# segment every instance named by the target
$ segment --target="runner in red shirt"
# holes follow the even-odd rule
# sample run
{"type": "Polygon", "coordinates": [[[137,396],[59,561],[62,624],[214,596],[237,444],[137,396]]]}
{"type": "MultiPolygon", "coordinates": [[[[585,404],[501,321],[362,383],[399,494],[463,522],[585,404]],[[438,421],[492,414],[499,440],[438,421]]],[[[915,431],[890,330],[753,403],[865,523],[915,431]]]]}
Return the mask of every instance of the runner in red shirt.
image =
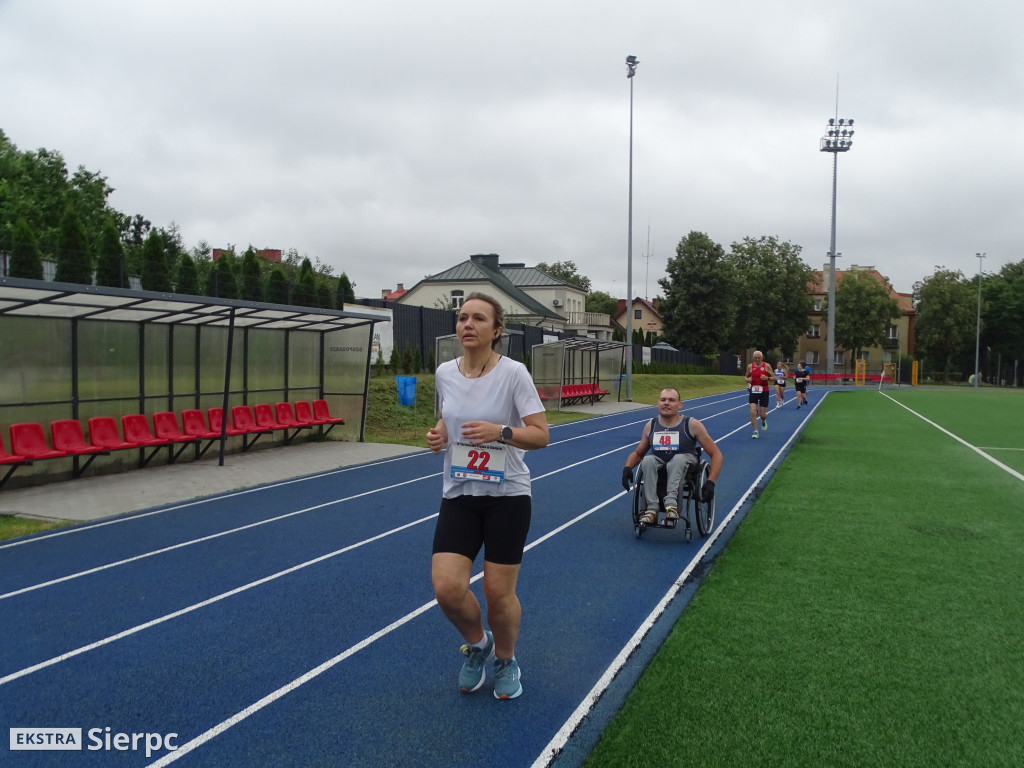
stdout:
{"type": "Polygon", "coordinates": [[[750,419],[753,429],[753,438],[758,438],[758,414],[760,417],[761,429],[767,432],[767,411],[769,400],[771,383],[774,378],[774,373],[769,365],[765,363],[762,351],[754,351],[753,360],[748,366],[746,376],[749,394],[750,412],[750,419]]]}

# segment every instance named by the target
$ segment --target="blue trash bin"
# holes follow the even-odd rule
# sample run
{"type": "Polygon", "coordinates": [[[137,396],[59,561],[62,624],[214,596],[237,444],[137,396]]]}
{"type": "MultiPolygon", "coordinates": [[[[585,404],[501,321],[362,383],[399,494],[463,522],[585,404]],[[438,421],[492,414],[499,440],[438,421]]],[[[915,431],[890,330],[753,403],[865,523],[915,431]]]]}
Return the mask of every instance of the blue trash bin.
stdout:
{"type": "Polygon", "coordinates": [[[399,403],[403,406],[415,406],[415,398],[417,378],[412,376],[396,376],[395,378],[397,383],[399,403]]]}

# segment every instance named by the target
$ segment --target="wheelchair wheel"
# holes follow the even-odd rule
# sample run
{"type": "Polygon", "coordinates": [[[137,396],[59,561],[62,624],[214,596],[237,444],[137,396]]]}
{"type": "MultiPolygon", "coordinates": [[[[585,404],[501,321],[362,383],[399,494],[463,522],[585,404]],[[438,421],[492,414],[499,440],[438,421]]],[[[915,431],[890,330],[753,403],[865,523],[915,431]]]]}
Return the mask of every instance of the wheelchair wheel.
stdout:
{"type": "Polygon", "coordinates": [[[697,526],[701,536],[707,536],[714,529],[715,515],[715,497],[708,502],[701,501],[702,490],[709,473],[709,465],[705,462],[701,462],[697,476],[697,480],[693,492],[693,500],[695,505],[697,526]]]}
{"type": "Polygon", "coordinates": [[[640,518],[643,513],[641,508],[644,501],[644,496],[642,474],[641,470],[637,468],[635,475],[632,496],[632,517],[634,532],[637,538],[641,536],[646,526],[640,522],[640,518]]]}

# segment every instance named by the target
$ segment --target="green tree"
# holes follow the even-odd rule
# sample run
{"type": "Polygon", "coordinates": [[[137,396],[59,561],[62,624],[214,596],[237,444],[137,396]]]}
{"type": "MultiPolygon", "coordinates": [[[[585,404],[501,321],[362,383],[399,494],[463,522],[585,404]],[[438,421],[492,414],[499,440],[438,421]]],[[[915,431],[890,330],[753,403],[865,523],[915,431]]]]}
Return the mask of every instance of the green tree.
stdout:
{"type": "Polygon", "coordinates": [[[555,278],[579,287],[585,292],[589,292],[591,285],[590,279],[578,273],[577,267],[573,261],[560,261],[549,264],[542,262],[537,263],[535,268],[555,278]]]}
{"type": "Polygon", "coordinates": [[[19,216],[13,227],[9,273],[11,277],[43,280],[42,256],[34,234],[30,226],[24,217],[19,216]]]}
{"type": "Polygon", "coordinates": [[[317,306],[323,309],[335,309],[334,303],[338,292],[329,284],[328,280],[321,278],[316,285],[317,306]]]}
{"type": "Polygon", "coordinates": [[[43,257],[59,256],[61,238],[67,235],[60,227],[68,205],[73,207],[80,222],[88,252],[98,243],[104,221],[117,214],[107,203],[107,198],[112,191],[105,178],[80,166],[70,178],[64,158],[59,152],[43,149],[32,152],[21,152],[0,129],[0,249],[10,250],[15,222],[23,216],[29,226],[43,257]]]}
{"type": "Polygon", "coordinates": [[[292,294],[292,302],[297,306],[316,306],[316,295],[315,278],[312,265],[308,257],[303,259],[299,272],[297,280],[293,285],[292,294]]]}
{"type": "Polygon", "coordinates": [[[931,276],[913,286],[917,316],[916,337],[918,348],[948,374],[955,357],[963,348],[968,339],[973,339],[976,326],[976,292],[969,279],[965,279],[961,272],[939,267],[931,276]]]}
{"type": "Polygon", "coordinates": [[[142,288],[147,291],[164,292],[171,292],[170,270],[168,264],[164,241],[159,231],[151,230],[145,242],[142,255],[143,259],[141,278],[142,288]]]}
{"type": "Polygon", "coordinates": [[[585,304],[585,311],[588,312],[604,314],[614,317],[617,311],[618,305],[618,300],[606,292],[598,291],[592,291],[586,295],[585,304]]]}
{"type": "Polygon", "coordinates": [[[1005,360],[1024,360],[1024,261],[1004,265],[999,273],[983,279],[982,289],[983,303],[982,320],[984,329],[981,339],[982,345],[993,350],[994,354],[1003,356],[1005,360]]]}
{"type": "Polygon", "coordinates": [[[800,259],[800,246],[787,242],[780,242],[775,236],[763,236],[757,239],[747,237],[741,242],[731,244],[727,261],[730,265],[737,285],[735,312],[731,347],[735,349],[758,348],[764,350],[780,349],[788,357],[796,352],[799,337],[807,330],[807,320],[814,302],[807,287],[813,278],[813,270],[800,259]]]}
{"type": "Polygon", "coordinates": [[[847,271],[841,276],[836,287],[836,315],[835,344],[854,353],[855,358],[865,349],[883,345],[887,339],[890,325],[901,313],[897,300],[891,296],[891,287],[886,283],[881,283],[868,271],[847,271]]]}
{"type": "Polygon", "coordinates": [[[238,289],[236,277],[235,260],[233,253],[229,250],[222,252],[210,271],[206,295],[221,298],[238,299],[238,289]]]}
{"type": "Polygon", "coordinates": [[[67,206],[68,174],[64,158],[60,153],[42,149],[32,152],[21,152],[3,135],[0,139],[0,155],[4,174],[0,198],[0,230],[8,242],[17,218],[24,217],[35,235],[37,243],[44,257],[58,255],[62,233],[61,222],[67,206]]]}
{"type": "Polygon", "coordinates": [[[355,302],[356,298],[354,292],[354,287],[346,273],[342,272],[338,280],[337,301],[336,305],[338,309],[343,309],[345,304],[350,304],[355,302]]]}
{"type": "Polygon", "coordinates": [[[97,285],[121,288],[127,285],[124,260],[124,250],[117,224],[113,218],[108,218],[103,227],[99,243],[99,250],[96,279],[97,285]]]}
{"type": "Polygon", "coordinates": [[[675,258],[670,259],[666,268],[667,276],[657,281],[666,295],[657,308],[663,319],[662,334],[671,345],[681,348],[687,348],[706,356],[717,356],[722,348],[727,347],[732,333],[736,316],[736,282],[732,265],[726,259],[724,249],[704,233],[692,231],[677,245],[675,258]]]}
{"type": "Polygon", "coordinates": [[[287,276],[284,269],[280,265],[276,265],[270,272],[268,283],[268,302],[276,304],[288,305],[290,303],[289,298],[289,288],[287,276]]]}
{"type": "Polygon", "coordinates": [[[60,220],[60,231],[55,280],[62,282],[91,285],[93,281],[93,256],[89,248],[86,233],[81,220],[72,204],[68,204],[60,220]]]}
{"type": "Polygon", "coordinates": [[[124,245],[126,264],[126,275],[141,275],[143,268],[143,248],[152,226],[150,221],[146,219],[140,214],[129,217],[122,217],[122,241],[124,245]]]}
{"type": "Polygon", "coordinates": [[[241,265],[240,298],[250,301],[259,302],[264,301],[262,276],[257,254],[254,247],[250,245],[243,255],[241,265]]]}
{"type": "Polygon", "coordinates": [[[199,295],[199,277],[197,268],[194,259],[187,253],[182,253],[178,263],[178,271],[176,288],[176,292],[180,294],[191,295],[199,295]]]}

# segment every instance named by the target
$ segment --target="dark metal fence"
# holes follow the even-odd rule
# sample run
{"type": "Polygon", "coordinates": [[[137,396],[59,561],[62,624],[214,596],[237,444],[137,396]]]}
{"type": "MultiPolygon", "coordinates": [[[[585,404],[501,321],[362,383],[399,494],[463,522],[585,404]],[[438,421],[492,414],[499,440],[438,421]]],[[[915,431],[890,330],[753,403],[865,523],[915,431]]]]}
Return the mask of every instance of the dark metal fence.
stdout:
{"type": "MultiPolygon", "coordinates": [[[[418,350],[425,370],[434,351],[436,337],[455,334],[456,315],[453,311],[419,306],[404,305],[380,299],[360,299],[358,303],[365,306],[392,309],[393,343],[402,355],[407,348],[418,350]]],[[[687,366],[710,374],[719,373],[732,376],[737,373],[736,355],[723,350],[717,361],[687,350],[678,350],[651,348],[651,363],[687,366]]],[[[509,323],[505,329],[511,333],[509,356],[521,362],[525,362],[533,347],[544,342],[545,329],[531,325],[519,323],[509,323]]],[[[634,364],[642,363],[643,359],[643,346],[633,344],[634,364]]]]}

